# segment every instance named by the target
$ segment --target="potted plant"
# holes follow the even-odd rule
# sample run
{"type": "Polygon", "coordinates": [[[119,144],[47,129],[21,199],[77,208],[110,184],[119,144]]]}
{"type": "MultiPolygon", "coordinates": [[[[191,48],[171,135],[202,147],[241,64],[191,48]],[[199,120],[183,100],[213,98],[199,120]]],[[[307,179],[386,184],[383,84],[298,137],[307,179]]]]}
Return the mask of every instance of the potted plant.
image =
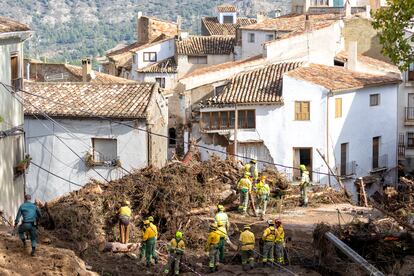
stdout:
{"type": "Polygon", "coordinates": [[[17,172],[21,174],[25,172],[28,168],[32,159],[29,154],[26,154],[24,159],[19,162],[16,166],[15,168],[17,172]]]}

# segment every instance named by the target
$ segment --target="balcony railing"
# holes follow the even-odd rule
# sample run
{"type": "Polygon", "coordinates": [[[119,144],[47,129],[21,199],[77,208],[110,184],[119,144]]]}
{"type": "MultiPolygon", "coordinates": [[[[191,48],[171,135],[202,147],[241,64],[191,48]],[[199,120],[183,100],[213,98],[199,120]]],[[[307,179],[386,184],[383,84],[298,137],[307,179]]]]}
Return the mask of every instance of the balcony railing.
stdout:
{"type": "Polygon", "coordinates": [[[405,110],[405,121],[414,121],[414,107],[406,107],[405,110]]]}
{"type": "Polygon", "coordinates": [[[404,158],[405,156],[405,150],[406,148],[404,144],[399,144],[398,147],[398,157],[400,158],[404,158]]]}

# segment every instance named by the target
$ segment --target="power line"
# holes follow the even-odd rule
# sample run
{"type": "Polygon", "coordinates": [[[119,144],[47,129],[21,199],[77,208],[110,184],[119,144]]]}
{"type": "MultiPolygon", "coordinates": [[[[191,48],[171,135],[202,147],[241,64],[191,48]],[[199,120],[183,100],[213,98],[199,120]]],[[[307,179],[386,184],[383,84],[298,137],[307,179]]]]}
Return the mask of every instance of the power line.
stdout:
{"type": "MultiPolygon", "coordinates": [[[[133,126],[130,125],[121,121],[116,121],[111,118],[94,114],[95,113],[79,108],[72,108],[85,113],[94,117],[106,120],[116,124],[118,124],[134,129],[148,133],[148,134],[176,141],[179,139],[175,138],[172,138],[168,136],[161,134],[152,132],[145,129],[133,126]]],[[[189,142],[184,141],[183,143],[189,145],[209,151],[215,152],[239,158],[246,159],[252,159],[249,157],[245,156],[216,149],[201,145],[193,144],[189,142]]],[[[300,171],[300,168],[282,164],[267,161],[263,160],[257,159],[257,162],[287,169],[297,170],[300,171]]],[[[60,102],[52,100],[50,98],[30,92],[23,90],[19,90],[24,93],[47,100],[48,101],[59,105],[68,106],[60,102]]],[[[321,175],[325,175],[331,177],[333,174],[310,170],[309,172],[314,174],[321,175]]],[[[4,83],[0,82],[3,86],[7,86],[12,87],[4,83]]],[[[36,106],[35,108],[39,110],[36,106]]]]}
{"type": "Polygon", "coordinates": [[[50,174],[54,176],[71,184],[79,187],[84,187],[81,185],[76,183],[62,177],[42,167],[38,165],[32,161],[30,161],[30,164],[33,165],[42,170],[49,173],[50,174]]]}

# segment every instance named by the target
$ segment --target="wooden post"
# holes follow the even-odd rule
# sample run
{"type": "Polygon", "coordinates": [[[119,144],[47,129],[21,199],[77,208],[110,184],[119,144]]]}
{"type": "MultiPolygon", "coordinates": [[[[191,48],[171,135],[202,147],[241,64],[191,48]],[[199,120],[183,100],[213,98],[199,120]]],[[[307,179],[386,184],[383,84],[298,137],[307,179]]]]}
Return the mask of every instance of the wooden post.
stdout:
{"type": "Polygon", "coordinates": [[[362,199],[364,207],[368,207],[368,203],[366,194],[365,187],[363,180],[363,179],[361,176],[359,179],[358,177],[360,188],[362,190],[360,190],[362,194],[362,199]]]}
{"type": "Polygon", "coordinates": [[[235,104],[235,116],[234,133],[234,159],[237,164],[238,158],[237,159],[238,146],[237,141],[238,123],[238,115],[237,104],[235,104]]]}

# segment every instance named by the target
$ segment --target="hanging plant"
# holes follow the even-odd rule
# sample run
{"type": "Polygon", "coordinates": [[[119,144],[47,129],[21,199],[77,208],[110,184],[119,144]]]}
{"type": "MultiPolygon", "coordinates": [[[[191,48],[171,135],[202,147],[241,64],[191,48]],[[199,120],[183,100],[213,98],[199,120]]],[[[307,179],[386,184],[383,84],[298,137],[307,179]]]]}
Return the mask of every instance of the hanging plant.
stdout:
{"type": "Polygon", "coordinates": [[[93,155],[91,153],[87,152],[84,157],[84,160],[86,167],[90,168],[96,165],[95,164],[95,163],[93,159],[93,155]]]}
{"type": "Polygon", "coordinates": [[[20,175],[21,174],[23,174],[28,168],[32,159],[30,155],[28,154],[26,154],[24,159],[19,162],[15,167],[15,172],[20,175]]]}

